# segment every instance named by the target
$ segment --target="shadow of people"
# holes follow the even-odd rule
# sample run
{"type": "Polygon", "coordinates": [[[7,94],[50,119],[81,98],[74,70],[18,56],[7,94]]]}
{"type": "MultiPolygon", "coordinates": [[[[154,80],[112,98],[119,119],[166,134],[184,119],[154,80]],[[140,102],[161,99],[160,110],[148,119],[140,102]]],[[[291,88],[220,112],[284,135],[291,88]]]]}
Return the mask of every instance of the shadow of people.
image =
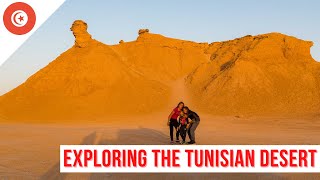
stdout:
{"type": "Polygon", "coordinates": [[[143,128],[139,128],[137,129],[120,129],[117,134],[117,139],[109,139],[108,137],[108,133],[102,133],[101,139],[99,140],[98,144],[103,145],[163,145],[168,144],[168,136],[165,134],[159,131],[153,129],[143,128]]]}
{"type": "MultiPolygon", "coordinates": [[[[62,180],[66,179],[67,174],[60,173],[60,164],[59,162],[57,163],[45,173],[40,177],[40,180],[62,180]]],[[[84,138],[80,144],[83,145],[89,145],[94,143],[96,139],[96,132],[94,132],[84,137],[84,138]]]]}

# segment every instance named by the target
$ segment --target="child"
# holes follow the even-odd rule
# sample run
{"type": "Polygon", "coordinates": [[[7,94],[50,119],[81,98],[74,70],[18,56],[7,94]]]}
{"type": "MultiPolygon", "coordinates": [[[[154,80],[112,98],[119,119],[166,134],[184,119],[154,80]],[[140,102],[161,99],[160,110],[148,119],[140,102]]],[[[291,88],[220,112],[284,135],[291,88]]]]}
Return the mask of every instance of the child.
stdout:
{"type": "Polygon", "coordinates": [[[181,144],[186,144],[185,139],[186,139],[187,127],[188,123],[189,123],[188,119],[188,115],[183,113],[182,111],[179,117],[179,128],[178,126],[180,134],[180,135],[183,141],[182,140],[181,144]]]}

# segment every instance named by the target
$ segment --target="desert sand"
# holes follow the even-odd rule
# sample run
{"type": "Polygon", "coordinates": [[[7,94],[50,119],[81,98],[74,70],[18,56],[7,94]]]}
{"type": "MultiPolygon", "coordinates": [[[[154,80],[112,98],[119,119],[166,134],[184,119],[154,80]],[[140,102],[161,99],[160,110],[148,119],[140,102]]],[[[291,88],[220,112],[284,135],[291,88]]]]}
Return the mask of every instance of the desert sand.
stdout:
{"type": "Polygon", "coordinates": [[[225,42],[199,43],[171,38],[152,33],[147,29],[139,30],[137,40],[130,42],[120,41],[119,45],[107,45],[93,39],[87,30],[87,24],[82,21],[75,21],[71,28],[76,44],[45,67],[33,75],[24,83],[10,92],[0,97],[0,180],[13,179],[147,179],[265,179],[269,180],[280,179],[319,179],[319,174],[153,174],[59,174],[59,144],[169,144],[169,129],[166,125],[167,116],[177,103],[182,100],[193,110],[199,113],[201,122],[197,130],[197,144],[319,144],[320,134],[320,65],[309,55],[312,42],[302,40],[278,33],[272,33],[255,36],[248,36],[225,42]]]}
{"type": "MultiPolygon", "coordinates": [[[[45,124],[27,124],[17,123],[1,124],[0,128],[0,179],[87,179],[142,179],[146,178],[159,179],[219,179],[244,180],[242,179],[291,180],[318,179],[320,175],[316,174],[202,174],[108,174],[104,173],[98,174],[59,174],[59,145],[64,144],[100,144],[104,145],[117,144],[169,144],[169,129],[166,125],[166,121],[162,117],[167,116],[167,113],[157,113],[149,115],[133,117],[128,121],[122,117],[88,121],[91,123],[81,124],[67,123],[45,124]]],[[[197,144],[208,144],[212,145],[217,144],[319,144],[320,134],[320,121],[316,120],[312,117],[288,118],[272,117],[243,117],[241,118],[228,116],[216,117],[210,115],[202,114],[202,120],[197,130],[197,144]]]]}

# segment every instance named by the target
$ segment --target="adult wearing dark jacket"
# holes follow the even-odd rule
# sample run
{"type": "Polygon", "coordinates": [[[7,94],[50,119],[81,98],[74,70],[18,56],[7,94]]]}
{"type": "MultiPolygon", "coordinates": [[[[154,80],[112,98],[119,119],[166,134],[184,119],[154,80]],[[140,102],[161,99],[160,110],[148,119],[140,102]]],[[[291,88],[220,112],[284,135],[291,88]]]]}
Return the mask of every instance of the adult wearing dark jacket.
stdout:
{"type": "Polygon", "coordinates": [[[190,144],[194,144],[196,143],[195,138],[195,131],[198,126],[200,122],[200,118],[198,114],[192,111],[187,107],[185,107],[187,106],[183,107],[183,113],[187,114],[189,119],[192,121],[189,123],[188,130],[188,135],[190,140],[191,141],[187,143],[190,144]]]}

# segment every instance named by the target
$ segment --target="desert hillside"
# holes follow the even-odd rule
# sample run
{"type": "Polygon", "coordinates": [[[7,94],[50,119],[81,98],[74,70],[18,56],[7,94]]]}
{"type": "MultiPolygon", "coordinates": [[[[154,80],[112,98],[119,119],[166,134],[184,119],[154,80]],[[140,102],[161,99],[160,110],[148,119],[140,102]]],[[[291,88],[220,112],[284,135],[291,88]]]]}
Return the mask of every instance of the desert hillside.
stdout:
{"type": "Polygon", "coordinates": [[[305,41],[292,37],[277,33],[271,33],[257,36],[249,36],[225,42],[214,42],[206,49],[206,53],[210,54],[210,61],[199,66],[192,73],[188,75],[186,82],[189,89],[193,93],[198,105],[204,110],[214,114],[284,114],[290,114],[294,113],[303,114],[315,112],[319,112],[320,108],[320,64],[313,59],[310,54],[310,47],[314,44],[309,41],[305,41]]]}
{"type": "Polygon", "coordinates": [[[320,65],[310,55],[311,42],[276,33],[254,36],[247,36],[226,42],[200,43],[164,37],[164,36],[150,33],[148,29],[140,30],[137,40],[130,42],[121,41],[118,45],[107,45],[93,39],[87,31],[87,23],[78,20],[73,23],[71,29],[75,38],[75,45],[59,56],[47,66],[36,73],[20,86],[8,93],[0,97],[0,118],[10,120],[29,121],[84,120],[107,117],[111,115],[149,113],[164,110],[174,95],[176,99],[186,100],[182,97],[177,97],[181,88],[187,90],[192,103],[188,105],[214,115],[264,114],[311,113],[319,113],[320,105],[320,65]],[[183,79],[182,87],[178,87],[173,83],[183,79]]]}
{"type": "Polygon", "coordinates": [[[194,68],[203,63],[209,61],[209,55],[204,53],[205,49],[208,47],[208,43],[198,43],[170,38],[165,37],[161,35],[149,33],[148,31],[141,31],[140,29],[139,35],[136,41],[125,43],[121,43],[118,45],[113,46],[113,49],[119,53],[127,63],[131,66],[144,74],[147,78],[163,82],[165,83],[185,77],[189,73],[194,70],[194,68]]]}

